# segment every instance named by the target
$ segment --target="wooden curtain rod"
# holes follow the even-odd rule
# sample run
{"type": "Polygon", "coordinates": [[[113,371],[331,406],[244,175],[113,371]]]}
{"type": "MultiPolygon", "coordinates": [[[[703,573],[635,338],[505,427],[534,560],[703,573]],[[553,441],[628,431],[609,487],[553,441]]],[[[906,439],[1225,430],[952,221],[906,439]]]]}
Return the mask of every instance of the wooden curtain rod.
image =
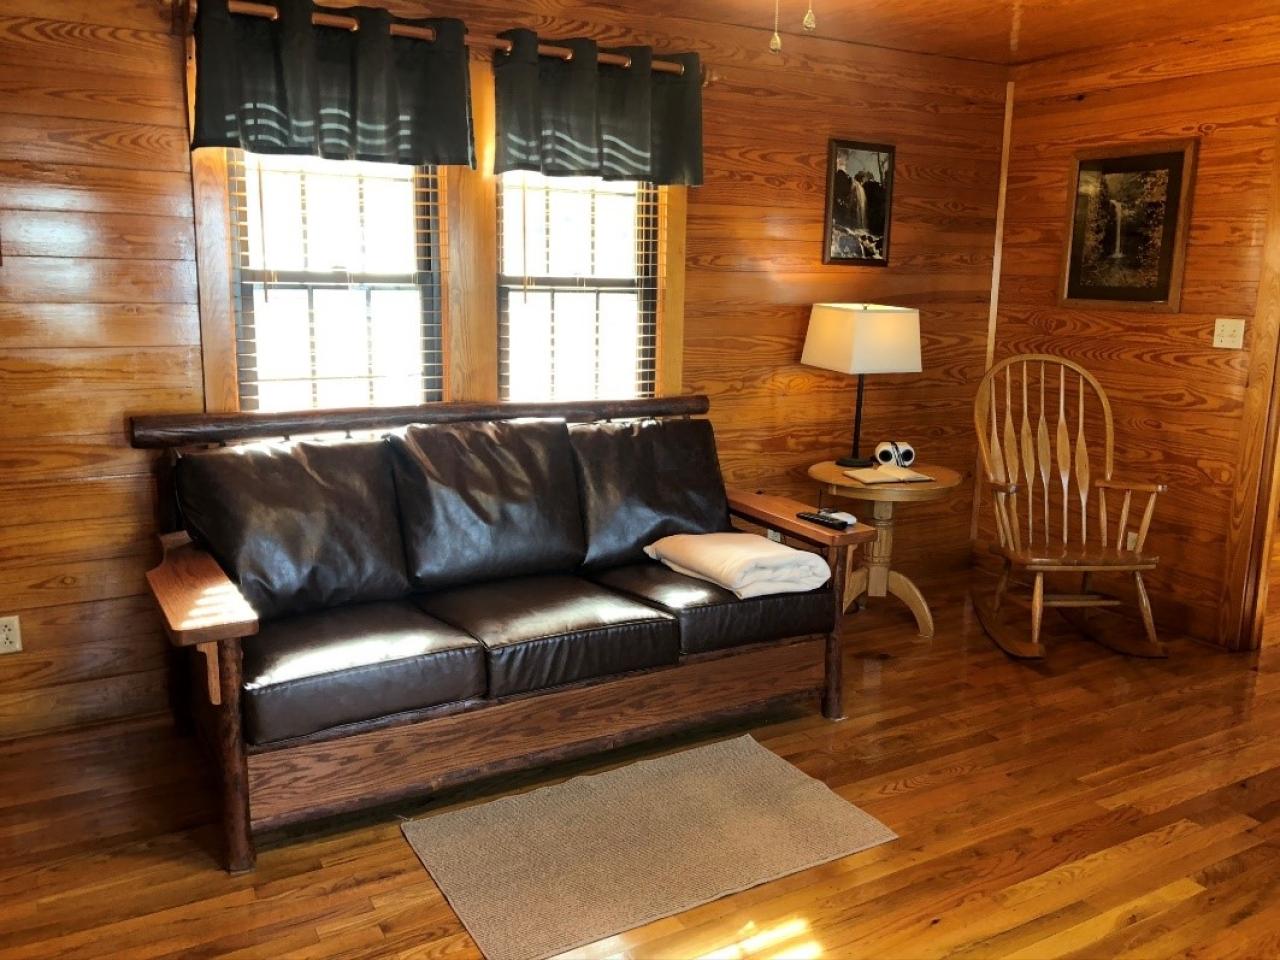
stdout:
{"type": "MultiPolygon", "coordinates": [[[[271,4],[231,0],[228,5],[230,13],[275,20],[279,17],[277,8],[271,4]]],[[[317,12],[312,15],[313,25],[357,31],[360,25],[355,18],[339,14],[317,12]]],[[[433,42],[436,38],[436,32],[430,28],[393,23],[390,28],[391,35],[433,42]]],[[[465,41],[468,46],[507,53],[511,53],[512,45],[510,41],[494,37],[468,36],[465,41]]],[[[573,51],[568,48],[554,45],[538,44],[538,55],[560,58],[568,62],[573,56],[573,51]]],[[[684,65],[655,59],[652,63],[653,72],[683,75],[685,71],[684,65]]],[[[603,52],[598,54],[598,62],[630,69],[631,57],[603,52]]]]}

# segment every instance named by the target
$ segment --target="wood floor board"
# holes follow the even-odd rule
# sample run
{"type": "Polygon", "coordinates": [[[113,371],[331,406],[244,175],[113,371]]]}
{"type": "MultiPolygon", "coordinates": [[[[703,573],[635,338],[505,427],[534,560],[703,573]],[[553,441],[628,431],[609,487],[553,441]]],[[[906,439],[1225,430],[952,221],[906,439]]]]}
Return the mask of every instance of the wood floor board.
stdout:
{"type": "Polygon", "coordinates": [[[1008,660],[980,633],[967,600],[965,577],[925,579],[939,629],[932,642],[919,639],[902,611],[884,604],[850,619],[846,650],[847,721],[831,725],[804,708],[448,792],[440,797],[267,838],[255,873],[229,878],[215,866],[212,794],[191,743],[174,735],[163,717],[0,743],[0,959],[118,958],[478,959],[475,945],[399,833],[398,818],[472,803],[744,731],[896,829],[902,839],[687,911],[574,952],[578,958],[811,957],[1020,958],[1191,955],[1203,959],[1271,956],[1280,938],[1280,751],[1273,734],[1280,719],[1280,654],[1233,655],[1175,638],[1168,661],[1125,660],[1050,623],[1048,659],[1035,665],[1008,660]]]}

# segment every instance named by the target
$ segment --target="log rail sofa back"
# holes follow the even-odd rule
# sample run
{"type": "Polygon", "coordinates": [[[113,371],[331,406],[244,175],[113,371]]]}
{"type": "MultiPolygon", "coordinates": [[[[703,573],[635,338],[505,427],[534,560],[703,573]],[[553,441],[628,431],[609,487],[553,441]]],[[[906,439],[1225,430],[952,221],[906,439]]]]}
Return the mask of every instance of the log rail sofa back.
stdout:
{"type": "Polygon", "coordinates": [[[147,575],[174,650],[175,710],[203,735],[219,768],[228,870],[251,869],[256,832],[441,789],[448,785],[611,747],[655,734],[821,695],[825,716],[841,717],[840,603],[848,550],[873,536],[865,526],[839,533],[795,519],[800,503],[723,488],[705,396],[592,404],[504,405],[439,404],[387,410],[141,417],[131,423],[134,446],[169,450],[161,462],[162,508],[172,507],[163,563],[147,575]],[[818,591],[741,600],[714,585],[674,573],[644,556],[643,546],[665,535],[729,530],[732,516],[783,532],[826,553],[834,579],[818,591]]]}

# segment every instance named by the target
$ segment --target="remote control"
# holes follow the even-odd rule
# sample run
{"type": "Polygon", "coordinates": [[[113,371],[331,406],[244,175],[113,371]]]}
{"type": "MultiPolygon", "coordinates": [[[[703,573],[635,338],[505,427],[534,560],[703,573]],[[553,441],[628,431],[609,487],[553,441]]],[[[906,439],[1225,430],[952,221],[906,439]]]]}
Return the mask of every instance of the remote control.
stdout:
{"type": "Polygon", "coordinates": [[[800,519],[840,531],[846,530],[849,526],[848,522],[821,513],[813,512],[799,512],[795,516],[800,519]]]}

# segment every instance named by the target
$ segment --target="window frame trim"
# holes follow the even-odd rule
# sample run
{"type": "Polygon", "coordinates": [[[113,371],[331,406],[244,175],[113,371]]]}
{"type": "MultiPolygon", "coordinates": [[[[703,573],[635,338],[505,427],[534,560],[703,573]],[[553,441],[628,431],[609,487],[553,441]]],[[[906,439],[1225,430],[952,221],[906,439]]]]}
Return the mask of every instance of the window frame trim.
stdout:
{"type": "Polygon", "coordinates": [[[240,411],[233,273],[233,233],[230,206],[228,171],[225,151],[216,147],[192,151],[191,158],[198,297],[200,323],[204,410],[208,413],[234,413],[240,411]]]}
{"type": "Polygon", "coordinates": [[[657,322],[656,326],[655,397],[681,396],[684,392],[683,373],[685,321],[688,186],[660,186],[659,191],[657,322]]]}

